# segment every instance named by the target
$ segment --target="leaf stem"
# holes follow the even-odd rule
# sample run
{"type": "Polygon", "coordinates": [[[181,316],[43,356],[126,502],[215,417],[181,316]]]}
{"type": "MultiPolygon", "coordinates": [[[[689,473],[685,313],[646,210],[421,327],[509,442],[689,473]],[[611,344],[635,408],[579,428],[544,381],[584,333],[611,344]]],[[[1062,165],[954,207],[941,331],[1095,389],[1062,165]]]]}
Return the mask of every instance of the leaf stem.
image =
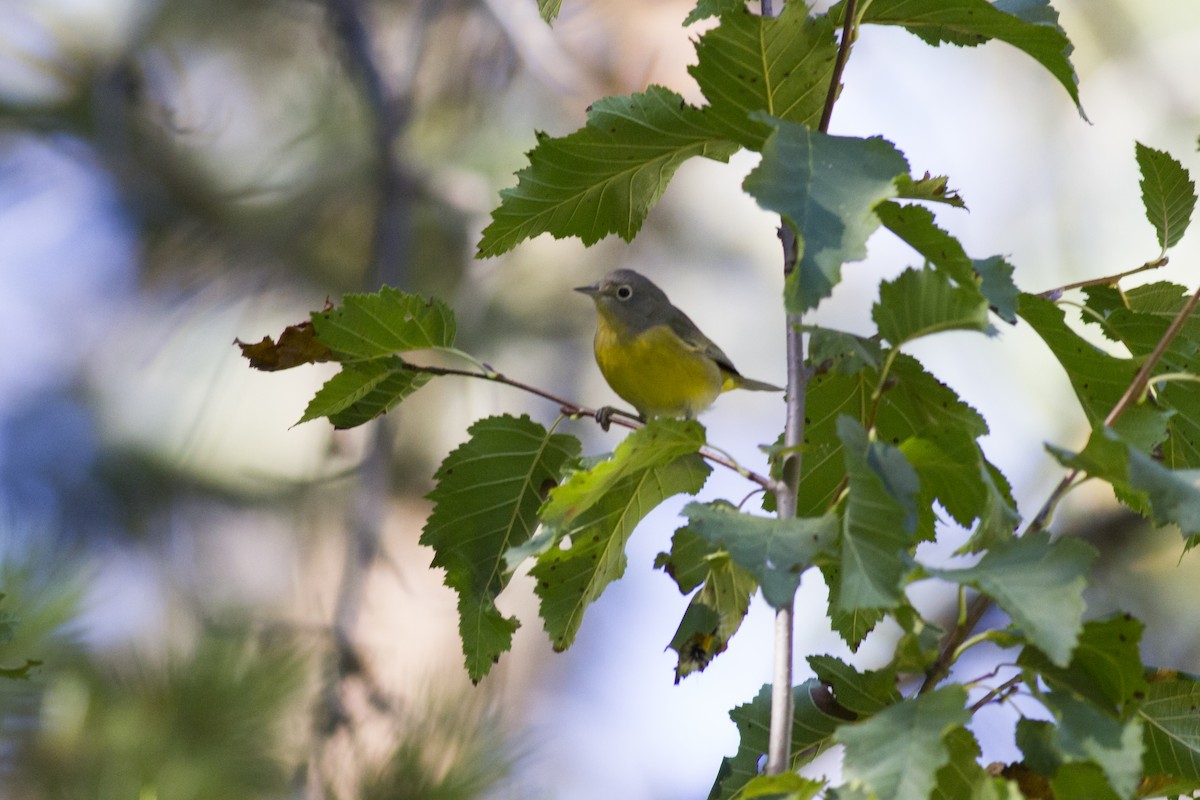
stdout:
{"type": "Polygon", "coordinates": [[[1015,691],[1016,686],[1023,680],[1022,674],[1017,674],[999,686],[991,690],[969,708],[969,712],[973,715],[994,700],[998,698],[1003,698],[1015,691]]]}
{"type": "Polygon", "coordinates": [[[1111,285],[1126,277],[1145,271],[1163,267],[1169,263],[1169,258],[1164,255],[1159,258],[1132,269],[1110,276],[1099,278],[1083,280],[1041,292],[1039,296],[1048,299],[1054,299],[1065,291],[1099,285],[1111,285]]]}

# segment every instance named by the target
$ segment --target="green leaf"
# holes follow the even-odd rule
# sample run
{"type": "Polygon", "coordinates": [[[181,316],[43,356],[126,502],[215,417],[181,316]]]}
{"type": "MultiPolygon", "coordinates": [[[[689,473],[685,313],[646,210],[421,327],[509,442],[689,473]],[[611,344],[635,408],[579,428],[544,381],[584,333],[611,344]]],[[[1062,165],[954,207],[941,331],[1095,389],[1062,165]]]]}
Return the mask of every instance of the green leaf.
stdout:
{"type": "Polygon", "coordinates": [[[883,362],[882,347],[876,338],[867,338],[844,332],[820,328],[811,330],[809,346],[809,359],[816,371],[821,372],[831,369],[842,375],[853,375],[867,367],[878,369],[883,362]]]}
{"type": "Polygon", "coordinates": [[[685,527],[676,530],[672,537],[670,553],[658,553],[654,563],[655,569],[662,569],[674,580],[682,594],[687,594],[703,583],[709,572],[709,559],[721,550],[699,535],[685,527]]]}
{"type": "Polygon", "coordinates": [[[711,129],[701,111],[685,103],[680,95],[660,86],[650,86],[644,93],[600,99],[590,107],[586,126],[562,139],[539,134],[536,148],[528,153],[529,165],[517,173],[518,184],[501,192],[501,204],[492,211],[492,221],[484,230],[478,246],[479,258],[500,255],[524,240],[548,232],[556,238],[575,236],[587,246],[614,232],[629,242],[638,231],[652,207],[658,202],[678,167],[694,155],[725,161],[739,148],[711,129]]]}
{"type": "Polygon", "coordinates": [[[1137,161],[1142,177],[1140,184],[1143,202],[1148,220],[1155,229],[1163,253],[1177,244],[1186,231],[1196,204],[1196,187],[1185,167],[1165,152],[1150,148],[1138,142],[1135,147],[1137,161]]]}
{"type": "Polygon", "coordinates": [[[962,569],[926,569],[928,574],[956,583],[969,585],[992,597],[1027,639],[1047,656],[1054,665],[1067,667],[1081,630],[1084,605],[1082,594],[1087,582],[1086,575],[1096,555],[1095,549],[1081,539],[1067,538],[1050,541],[1049,534],[1043,531],[1028,534],[994,546],[975,566],[962,569]]]}
{"type": "Polygon", "coordinates": [[[556,19],[561,10],[562,0],[537,0],[538,4],[539,12],[544,21],[551,23],[556,19]]]}
{"type": "Polygon", "coordinates": [[[785,303],[789,311],[801,313],[817,306],[841,279],[841,267],[845,262],[862,260],[866,255],[866,241],[880,223],[873,208],[896,193],[895,177],[908,173],[906,158],[889,142],[877,137],[866,139],[825,135],[799,124],[780,121],[762,148],[762,161],[747,177],[742,186],[763,208],[781,214],[798,236],[799,260],[795,270],[785,279],[785,303]]]}
{"type": "Polygon", "coordinates": [[[1069,693],[1049,692],[1040,697],[1059,723],[1050,738],[1065,764],[1091,762],[1100,768],[1117,797],[1124,798],[1134,797],[1142,773],[1143,729],[1141,720],[1136,718],[1123,722],[1107,714],[1088,702],[1069,693]]]}
{"type": "MultiPolygon", "coordinates": [[[[817,371],[809,382],[806,397],[805,445],[798,497],[798,515],[819,517],[831,507],[846,475],[841,439],[838,434],[837,419],[847,414],[865,426],[869,422],[873,396],[878,383],[878,370],[865,366],[848,376],[837,369],[817,371]]],[[[983,436],[989,429],[977,411],[961,401],[956,394],[926,371],[916,359],[901,353],[894,356],[886,387],[881,393],[875,423],[878,440],[896,445],[913,436],[921,436],[932,430],[960,429],[972,438],[983,436]]]]}
{"type": "Polygon", "coordinates": [[[721,136],[758,151],[771,133],[771,126],[759,114],[817,128],[832,77],[837,48],[830,20],[824,15],[809,17],[806,3],[786,2],[779,16],[772,18],[746,12],[742,2],[721,17],[720,25],[705,33],[696,44],[697,63],[688,69],[710,105],[701,110],[707,125],[721,136]]]}
{"type": "Polygon", "coordinates": [[[704,670],[714,657],[725,650],[729,641],[739,628],[748,611],[751,599],[758,586],[753,576],[742,569],[724,552],[718,552],[706,559],[706,574],[702,587],[693,597],[669,646],[677,652],[676,683],[693,672],[704,670]]]}
{"type": "Polygon", "coordinates": [[[1138,711],[1138,716],[1144,723],[1145,749],[1143,755],[1143,770],[1148,778],[1156,778],[1163,789],[1155,794],[1172,795],[1177,793],[1190,794],[1193,788],[1200,787],[1200,682],[1176,673],[1174,677],[1153,681],[1149,684],[1146,698],[1138,711]],[[1165,791],[1172,781],[1181,785],[1172,791],[1165,791]]]}
{"type": "Polygon", "coordinates": [[[915,179],[909,175],[899,176],[896,180],[898,198],[943,203],[956,208],[966,208],[966,204],[955,190],[948,189],[949,180],[947,176],[932,176],[927,171],[921,179],[915,179]]]}
{"type": "Polygon", "coordinates": [[[764,597],[773,608],[790,607],[804,571],[810,567],[818,554],[833,547],[837,531],[837,521],[834,515],[811,518],[763,518],[741,513],[726,501],[717,501],[711,504],[690,503],[682,511],[689,520],[687,529],[728,551],[734,563],[754,576],[762,588],[764,597]]]}
{"type": "Polygon", "coordinates": [[[928,672],[940,654],[940,646],[944,633],[940,627],[925,620],[917,611],[907,604],[903,604],[892,612],[903,633],[896,644],[893,662],[890,666],[897,672],[913,674],[923,674],[928,672]]]}
{"type": "Polygon", "coordinates": [[[385,285],[378,293],[345,295],[341,306],[313,313],[312,318],[317,340],[335,352],[341,361],[364,360],[386,357],[413,350],[453,346],[456,329],[453,313],[442,300],[403,292],[385,285]]]}
{"type": "Polygon", "coordinates": [[[447,456],[434,476],[438,486],[427,496],[435,505],[424,527],[420,542],[436,551],[431,566],[445,569],[445,583],[459,594],[460,633],[469,676],[476,683],[485,676],[499,656],[511,647],[512,634],[519,625],[515,617],[503,618],[494,602],[513,574],[504,561],[507,549],[529,539],[537,525],[537,513],[547,488],[556,484],[564,469],[578,458],[581,443],[571,435],[551,434],[528,418],[504,415],[476,421],[468,430],[470,438],[447,456]]]}
{"type": "Polygon", "coordinates": [[[834,604],[843,611],[859,608],[893,608],[900,602],[902,578],[912,565],[909,551],[918,520],[915,501],[919,486],[916,472],[898,449],[882,443],[869,441],[866,430],[856,420],[843,416],[837,420],[838,435],[842,442],[849,488],[842,533],[840,588],[834,604]]]}
{"type": "Polygon", "coordinates": [[[892,705],[869,719],[840,727],[834,737],[845,746],[843,771],[851,786],[860,786],[875,796],[892,800],[927,800],[935,786],[937,772],[950,762],[951,755],[946,740],[949,734],[969,720],[970,714],[964,707],[967,697],[965,689],[960,685],[949,685],[913,699],[892,705]]]}
{"type": "Polygon", "coordinates": [[[1101,351],[1068,327],[1062,309],[1050,301],[1034,295],[1022,293],[1019,298],[1018,313],[1046,343],[1065,370],[1082,408],[1089,421],[1094,425],[1102,421],[1115,406],[1131,382],[1138,366],[1133,360],[1117,358],[1101,351]]]}
{"type": "Polygon", "coordinates": [[[561,528],[603,500],[613,488],[631,477],[639,477],[649,470],[669,463],[682,456],[696,453],[705,443],[705,430],[697,421],[654,418],[643,427],[629,434],[618,446],[610,458],[596,463],[589,469],[577,471],[560,485],[553,489],[540,513],[543,523],[548,526],[561,528]]]}
{"type": "Polygon", "coordinates": [[[820,681],[832,687],[837,702],[843,707],[862,716],[871,716],[900,701],[901,697],[896,685],[896,673],[889,669],[861,672],[837,658],[826,655],[815,655],[807,657],[807,662],[820,681]]]}
{"type": "Polygon", "coordinates": [[[626,562],[625,547],[638,522],[665,499],[679,493],[695,494],[702,487],[711,468],[695,453],[670,454],[670,435],[658,436],[666,430],[690,424],[675,420],[657,419],[625,439],[612,458],[583,473],[577,473],[555,490],[541,512],[543,523],[553,529],[557,545],[541,553],[531,571],[541,603],[541,614],[555,650],[561,651],[571,646],[587,607],[599,597],[607,585],[623,574],[626,562]],[[662,452],[655,452],[654,441],[664,442],[662,452]]]}
{"type": "Polygon", "coordinates": [[[991,328],[988,318],[988,304],[975,285],[954,285],[944,273],[929,269],[910,269],[906,270],[894,280],[881,282],[879,300],[873,307],[872,316],[883,338],[896,347],[922,337],[948,330],[971,330],[983,332],[991,328]]]}
{"type": "Polygon", "coordinates": [[[1024,647],[1017,661],[1018,666],[1037,673],[1053,691],[1064,693],[1072,693],[1113,715],[1123,719],[1140,704],[1148,688],[1139,652],[1139,645],[1144,625],[1128,614],[1101,621],[1092,621],[1085,624],[1069,664],[1065,667],[1056,665],[1034,647],[1024,647]]]}
{"type": "Polygon", "coordinates": [[[1055,800],[1121,800],[1113,790],[1101,768],[1093,762],[1063,764],[1048,784],[1055,800]]]}
{"type": "MultiPolygon", "coordinates": [[[[1086,119],[1080,104],[1077,78],[1070,60],[1073,46],[1058,23],[1057,14],[1046,0],[997,0],[995,4],[982,0],[873,0],[866,8],[863,23],[899,25],[934,46],[947,43],[959,46],[974,46],[993,39],[1003,41],[1025,52],[1051,73],[1066,90],[1082,116],[1086,119]]],[[[829,14],[836,20],[841,17],[840,5],[829,14]]]]}
{"type": "Polygon", "coordinates": [[[810,780],[795,773],[788,772],[776,775],[761,775],[754,778],[744,787],[738,796],[739,800],[747,800],[766,797],[775,800],[809,800],[816,797],[825,786],[825,782],[810,780]]]}
{"type": "Polygon", "coordinates": [[[1121,499],[1140,513],[1147,514],[1159,525],[1176,524],[1186,538],[1200,534],[1200,487],[1196,484],[1200,474],[1193,470],[1171,470],[1123,440],[1115,430],[1102,428],[1094,430],[1084,450],[1077,454],[1047,445],[1048,450],[1064,465],[1086,471],[1089,475],[1110,482],[1121,499]]]}
{"type": "Polygon", "coordinates": [[[918,437],[912,437],[901,444],[901,449],[917,471],[921,483],[923,496],[927,493],[937,500],[956,522],[965,527],[978,520],[977,526],[962,552],[976,552],[1013,537],[1020,519],[1009,483],[1003,474],[986,459],[977,441],[963,428],[946,427],[942,428],[928,428],[918,437]]]}
{"type": "Polygon", "coordinates": [[[697,4],[684,20],[683,25],[687,27],[703,19],[722,16],[731,12],[745,9],[745,0],[698,0],[697,4]]]}
{"type": "Polygon", "coordinates": [[[936,773],[937,782],[930,800],[1000,800],[1004,796],[993,786],[991,778],[978,763],[981,752],[978,744],[971,732],[965,728],[959,727],[950,731],[944,739],[950,754],[949,762],[936,773]]]}
{"type": "MultiPolygon", "coordinates": [[[[758,775],[759,762],[768,750],[771,697],[771,685],[763,686],[753,701],[739,706],[730,711],[730,716],[737,727],[740,739],[737,754],[724,758],[709,796],[710,800],[729,800],[758,775]]],[[[833,732],[848,719],[838,708],[826,689],[816,680],[810,680],[793,687],[792,767],[797,767],[812,760],[831,743],[833,732]]]]}
{"type": "Polygon", "coordinates": [[[386,413],[428,382],[432,376],[412,369],[398,357],[346,363],[341,371],[328,380],[310,401],[298,424],[326,416],[335,427],[341,429],[355,427],[386,413]]]}
{"type": "Polygon", "coordinates": [[[901,205],[887,200],[874,209],[884,226],[919,253],[928,263],[943,271],[961,287],[976,287],[999,317],[1010,323],[1016,323],[1016,301],[1019,293],[1012,281],[1012,267],[999,256],[981,260],[972,260],[957,239],[935,224],[934,216],[928,209],[915,205],[901,205]]]}
{"type": "Polygon", "coordinates": [[[831,627],[842,639],[852,652],[856,652],[866,637],[883,619],[886,613],[880,608],[856,608],[844,610],[838,606],[836,599],[841,593],[841,565],[837,562],[822,562],[819,566],[828,589],[829,598],[828,613],[831,627]]]}
{"type": "Polygon", "coordinates": [[[1011,324],[1017,324],[1017,307],[1020,293],[1013,280],[1014,267],[1001,256],[992,256],[987,258],[973,260],[974,269],[981,279],[981,291],[988,301],[992,310],[1002,319],[1011,324]]]}

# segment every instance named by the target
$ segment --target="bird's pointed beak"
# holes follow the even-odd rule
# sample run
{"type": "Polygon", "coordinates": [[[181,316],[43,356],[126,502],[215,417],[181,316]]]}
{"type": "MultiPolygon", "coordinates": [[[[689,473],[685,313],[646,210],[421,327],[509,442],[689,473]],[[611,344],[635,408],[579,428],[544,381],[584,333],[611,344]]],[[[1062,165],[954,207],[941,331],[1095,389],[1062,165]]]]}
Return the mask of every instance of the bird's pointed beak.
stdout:
{"type": "Polygon", "coordinates": [[[598,282],[591,285],[578,287],[573,290],[593,297],[600,293],[600,287],[598,282]]]}

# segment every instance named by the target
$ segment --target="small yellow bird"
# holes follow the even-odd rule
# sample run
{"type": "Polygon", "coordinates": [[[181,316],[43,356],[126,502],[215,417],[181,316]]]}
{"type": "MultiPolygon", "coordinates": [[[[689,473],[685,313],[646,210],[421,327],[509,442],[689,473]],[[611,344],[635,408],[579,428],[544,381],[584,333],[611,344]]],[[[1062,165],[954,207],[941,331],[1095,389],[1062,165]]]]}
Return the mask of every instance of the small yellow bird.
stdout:
{"type": "Polygon", "coordinates": [[[688,316],[671,304],[664,292],[647,278],[632,270],[619,269],[609,273],[594,284],[574,289],[591,297],[598,311],[598,325],[594,340],[594,351],[597,364],[610,387],[622,398],[634,406],[643,418],[660,417],[693,418],[713,403],[719,393],[736,388],[760,391],[784,391],[779,387],[742,376],[722,350],[700,331],[688,316]]]}

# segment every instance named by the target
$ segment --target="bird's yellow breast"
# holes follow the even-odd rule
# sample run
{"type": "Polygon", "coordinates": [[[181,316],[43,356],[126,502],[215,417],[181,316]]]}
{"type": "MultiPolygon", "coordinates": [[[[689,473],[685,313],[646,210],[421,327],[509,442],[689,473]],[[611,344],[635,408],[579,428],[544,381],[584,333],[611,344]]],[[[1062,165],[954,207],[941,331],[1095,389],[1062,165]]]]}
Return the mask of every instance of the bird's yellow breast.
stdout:
{"type": "Polygon", "coordinates": [[[726,378],[714,360],[688,345],[666,325],[655,326],[639,333],[621,331],[601,314],[594,342],[594,352],[600,370],[612,389],[646,418],[659,416],[692,418],[709,406],[726,387],[726,378]]]}

